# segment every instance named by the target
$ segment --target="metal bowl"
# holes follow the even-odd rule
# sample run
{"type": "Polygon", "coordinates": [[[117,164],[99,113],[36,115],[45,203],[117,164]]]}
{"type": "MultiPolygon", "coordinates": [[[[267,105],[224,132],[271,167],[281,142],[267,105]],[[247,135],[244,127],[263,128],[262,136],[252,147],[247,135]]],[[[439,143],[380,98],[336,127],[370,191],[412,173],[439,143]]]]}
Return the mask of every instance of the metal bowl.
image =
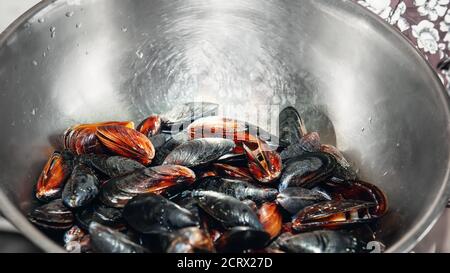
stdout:
{"type": "Polygon", "coordinates": [[[208,0],[60,0],[41,2],[13,23],[0,37],[0,82],[1,98],[0,117],[2,132],[0,136],[0,210],[32,241],[46,251],[63,251],[58,245],[46,237],[26,220],[24,214],[34,205],[33,190],[36,178],[55,144],[55,137],[67,127],[76,123],[123,119],[140,120],[149,114],[165,111],[178,104],[189,101],[207,101],[219,103],[223,114],[252,121],[273,132],[278,112],[288,105],[296,107],[303,115],[310,130],[320,131],[324,142],[336,144],[354,164],[363,179],[375,183],[387,192],[391,210],[379,223],[377,233],[390,252],[408,252],[431,228],[447,202],[449,186],[449,105],[446,93],[437,76],[415,49],[398,33],[366,10],[348,1],[304,0],[208,0]]]}

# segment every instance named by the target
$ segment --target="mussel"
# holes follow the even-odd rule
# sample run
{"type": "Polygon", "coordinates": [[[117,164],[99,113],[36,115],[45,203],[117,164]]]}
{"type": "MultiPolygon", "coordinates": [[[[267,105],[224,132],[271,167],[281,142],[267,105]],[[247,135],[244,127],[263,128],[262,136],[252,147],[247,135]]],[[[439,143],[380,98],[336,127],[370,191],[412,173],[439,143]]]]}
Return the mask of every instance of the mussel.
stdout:
{"type": "Polygon", "coordinates": [[[336,162],[334,158],[328,154],[324,153],[309,153],[298,157],[290,159],[289,161],[285,163],[285,167],[281,176],[280,181],[279,190],[281,191],[289,187],[295,187],[312,188],[319,183],[331,177],[336,166],[336,162]]]}
{"type": "Polygon", "coordinates": [[[93,205],[85,208],[80,209],[75,212],[75,218],[78,225],[84,229],[88,231],[89,226],[92,222],[96,222],[103,225],[116,230],[125,230],[125,224],[122,215],[122,210],[115,208],[105,206],[99,203],[93,205]]]}
{"type": "Polygon", "coordinates": [[[217,173],[225,177],[228,177],[238,179],[251,181],[254,180],[252,175],[250,172],[248,167],[242,167],[219,163],[213,163],[213,167],[214,166],[217,173]]]}
{"type": "Polygon", "coordinates": [[[186,227],[199,226],[198,219],[189,211],[181,207],[175,203],[159,195],[151,193],[147,193],[134,197],[125,207],[123,213],[123,217],[132,228],[142,233],[148,233],[169,232],[186,227]]]}
{"type": "Polygon", "coordinates": [[[263,230],[257,229],[251,227],[245,226],[238,226],[230,229],[226,231],[216,240],[215,244],[217,251],[228,253],[241,252],[245,250],[252,249],[261,249],[266,246],[270,239],[270,235],[263,230]]]}
{"type": "Polygon", "coordinates": [[[266,144],[259,139],[258,138],[257,142],[257,148],[252,150],[244,142],[243,147],[247,156],[248,161],[248,165],[249,171],[256,180],[262,183],[270,183],[278,179],[281,173],[282,167],[282,161],[280,156],[277,151],[273,150],[266,144]]]}
{"type": "Polygon", "coordinates": [[[72,227],[74,221],[74,217],[72,212],[68,208],[64,206],[61,199],[56,199],[47,204],[45,204],[34,209],[28,214],[28,219],[33,223],[41,227],[49,229],[56,229],[61,230],[68,229],[72,227]]]}
{"type": "Polygon", "coordinates": [[[67,252],[76,253],[83,253],[87,252],[91,250],[90,237],[91,236],[84,231],[84,230],[77,226],[74,226],[68,230],[64,233],[64,237],[63,239],[64,243],[64,247],[67,252]]]}
{"type": "Polygon", "coordinates": [[[84,206],[90,203],[97,195],[99,191],[99,181],[94,172],[88,167],[81,163],[78,163],[74,168],[71,175],[66,184],[62,193],[62,199],[65,206],[72,208],[76,208],[84,206]]]}
{"type": "Polygon", "coordinates": [[[92,247],[95,252],[106,253],[144,253],[148,252],[148,250],[136,243],[132,241],[124,234],[104,226],[96,222],[92,222],[89,227],[89,233],[91,238],[92,247]]]}
{"type": "Polygon", "coordinates": [[[132,159],[120,156],[111,156],[92,154],[82,155],[79,157],[79,161],[94,169],[109,177],[115,177],[127,174],[139,169],[145,168],[145,166],[138,162],[132,159]]]}
{"type": "Polygon", "coordinates": [[[326,194],[316,190],[312,190],[298,187],[291,187],[283,190],[279,193],[275,201],[288,212],[292,215],[294,215],[304,208],[311,205],[332,199],[326,194]]]}
{"type": "Polygon", "coordinates": [[[161,117],[157,115],[151,115],[140,123],[136,129],[138,131],[146,136],[150,138],[151,137],[156,135],[160,133],[162,125],[161,117]]]}
{"type": "Polygon", "coordinates": [[[300,115],[295,108],[291,107],[287,107],[280,112],[279,117],[279,128],[280,144],[283,146],[288,146],[299,142],[303,136],[307,134],[307,131],[303,120],[300,115]]]}
{"type": "Polygon", "coordinates": [[[107,126],[123,126],[129,128],[134,128],[134,123],[129,121],[121,122],[111,121],[113,122],[108,122],[89,124],[80,124],[69,128],[65,131],[63,136],[64,140],[64,148],[68,149],[78,155],[84,154],[95,153],[105,153],[105,147],[101,144],[99,140],[96,136],[96,132],[98,127],[107,126]]]}
{"type": "Polygon", "coordinates": [[[172,190],[180,192],[195,181],[195,173],[191,170],[185,167],[176,165],[165,165],[148,168],[140,169],[128,174],[110,179],[103,184],[100,193],[100,200],[108,206],[119,208],[124,207],[127,202],[136,195],[144,193],[163,193],[172,190]]]}
{"type": "Polygon", "coordinates": [[[219,192],[199,190],[193,190],[192,195],[201,209],[224,226],[226,228],[232,228],[238,226],[247,226],[257,230],[263,230],[263,227],[254,211],[247,205],[235,198],[219,192]]]}
{"type": "Polygon", "coordinates": [[[150,164],[155,155],[155,150],[150,140],[143,134],[133,129],[123,126],[112,125],[114,126],[102,126],[97,128],[95,134],[101,143],[110,151],[118,155],[131,158],[145,165],[150,164]]]}
{"type": "Polygon", "coordinates": [[[278,192],[276,189],[268,188],[263,188],[242,180],[230,179],[223,178],[219,177],[208,177],[201,180],[196,188],[199,189],[220,192],[229,195],[238,199],[242,201],[248,199],[252,200],[258,203],[267,202],[273,201],[277,196],[278,192]]]}
{"type": "Polygon", "coordinates": [[[194,167],[204,165],[212,162],[216,160],[225,154],[229,153],[234,149],[235,145],[233,141],[225,139],[209,138],[204,138],[202,139],[194,139],[182,144],[174,149],[173,151],[168,154],[163,163],[163,165],[172,164],[176,165],[180,165],[188,167],[194,167]]]}
{"type": "Polygon", "coordinates": [[[335,159],[337,163],[335,174],[336,179],[349,180],[355,180],[357,176],[356,172],[353,169],[342,153],[334,146],[332,145],[325,144],[321,145],[321,151],[328,154],[332,155],[335,159]]]}
{"type": "Polygon", "coordinates": [[[283,219],[282,215],[276,203],[265,203],[261,205],[261,206],[258,210],[258,215],[259,219],[262,224],[264,229],[270,236],[270,238],[275,238],[281,232],[283,219]]]}
{"type": "Polygon", "coordinates": [[[215,252],[215,248],[210,236],[203,230],[197,227],[188,227],[175,231],[171,241],[166,249],[166,253],[211,253],[215,252]]]}
{"type": "Polygon", "coordinates": [[[363,252],[364,248],[363,243],[351,235],[340,231],[324,230],[320,230],[292,235],[285,236],[277,238],[277,246],[283,251],[290,253],[350,253],[363,252]]]}
{"type": "Polygon", "coordinates": [[[370,213],[375,210],[377,206],[377,204],[373,202],[354,200],[332,200],[319,203],[306,207],[295,216],[292,222],[292,228],[297,231],[302,231],[323,228],[334,228],[354,224],[365,223],[376,219],[380,216],[378,215],[370,213]]]}
{"type": "Polygon", "coordinates": [[[150,138],[151,142],[154,144],[155,152],[155,156],[152,161],[152,165],[156,166],[162,164],[169,153],[173,151],[175,148],[189,140],[189,138],[186,132],[182,131],[174,135],[164,134],[159,134],[154,136],[150,138]]]}
{"type": "Polygon", "coordinates": [[[40,200],[46,201],[61,197],[61,193],[66,181],[70,175],[72,170],[74,157],[72,153],[66,150],[62,152],[54,152],[50,157],[45,165],[43,170],[40,175],[38,181],[36,185],[36,197],[40,200]]]}
{"type": "Polygon", "coordinates": [[[321,147],[320,138],[319,134],[316,132],[310,132],[312,133],[308,133],[301,138],[299,142],[294,143],[288,146],[282,151],[281,151],[280,155],[283,161],[286,161],[292,158],[293,158],[304,155],[305,153],[318,152],[319,152],[321,147]]]}

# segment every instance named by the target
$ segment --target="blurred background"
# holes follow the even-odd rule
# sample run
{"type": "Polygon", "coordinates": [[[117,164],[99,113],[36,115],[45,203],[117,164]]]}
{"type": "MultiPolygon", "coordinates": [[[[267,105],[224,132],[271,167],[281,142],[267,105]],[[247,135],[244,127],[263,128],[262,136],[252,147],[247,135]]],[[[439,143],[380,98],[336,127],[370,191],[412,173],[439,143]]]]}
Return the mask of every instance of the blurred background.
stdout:
{"type": "MultiPolygon", "coordinates": [[[[447,210],[427,237],[423,239],[422,243],[416,247],[415,252],[450,252],[450,209],[447,210]]],[[[38,252],[40,251],[22,236],[5,220],[0,216],[0,252],[38,252]]],[[[0,33],[19,16],[25,12],[40,0],[0,0],[0,33]]],[[[365,0],[363,1],[357,1],[362,5],[383,17],[383,12],[378,12],[383,10],[379,6],[388,6],[393,4],[390,0],[365,0]]],[[[401,7],[401,4],[409,1],[395,1],[396,6],[401,7]]],[[[424,6],[428,2],[432,4],[437,1],[424,0],[424,6]]],[[[433,59],[427,55],[427,58],[431,63],[433,59]]],[[[448,10],[449,21],[450,23],[450,9],[448,10]]],[[[403,32],[405,30],[401,28],[399,30],[403,32]]]]}

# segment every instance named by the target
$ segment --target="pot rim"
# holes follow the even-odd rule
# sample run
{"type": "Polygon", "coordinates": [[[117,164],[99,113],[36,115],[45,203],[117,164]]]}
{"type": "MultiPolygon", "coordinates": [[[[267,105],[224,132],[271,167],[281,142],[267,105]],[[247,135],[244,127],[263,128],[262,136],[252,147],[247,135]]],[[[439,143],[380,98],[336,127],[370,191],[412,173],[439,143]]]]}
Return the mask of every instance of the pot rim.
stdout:
{"type": "MultiPolygon", "coordinates": [[[[446,107],[446,119],[449,125],[447,128],[450,136],[450,99],[445,88],[434,69],[426,60],[422,53],[400,32],[396,30],[385,21],[375,14],[356,3],[346,0],[342,0],[343,4],[348,6],[348,10],[357,15],[369,23],[376,24],[379,28],[402,44],[423,68],[423,73],[428,73],[434,81],[429,83],[435,87],[433,89],[439,90],[438,95],[446,107]]],[[[425,216],[408,232],[402,236],[402,238],[387,248],[386,252],[390,253],[403,252],[409,252],[424,238],[433,227],[443,212],[450,197],[450,160],[449,160],[446,174],[443,182],[437,197],[431,205],[425,216]]],[[[0,210],[7,219],[25,236],[38,247],[47,252],[66,252],[63,248],[46,236],[32,224],[28,220],[24,215],[8,198],[1,188],[0,190],[0,210]]],[[[21,26],[46,8],[51,9],[67,4],[67,0],[42,0],[19,17],[8,26],[0,35],[0,47],[3,47],[6,42],[17,30],[21,26]],[[51,4],[55,6],[50,8],[51,4]]]]}

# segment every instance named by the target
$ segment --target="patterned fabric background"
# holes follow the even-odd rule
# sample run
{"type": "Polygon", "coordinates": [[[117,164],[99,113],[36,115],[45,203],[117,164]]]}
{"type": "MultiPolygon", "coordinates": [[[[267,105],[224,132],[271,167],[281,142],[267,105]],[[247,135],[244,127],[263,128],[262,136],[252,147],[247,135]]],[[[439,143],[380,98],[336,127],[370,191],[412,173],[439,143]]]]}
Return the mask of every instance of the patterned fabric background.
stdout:
{"type": "Polygon", "coordinates": [[[441,71],[436,68],[441,60],[450,56],[450,0],[352,0],[363,6],[375,13],[392,25],[409,38],[414,45],[421,51],[429,62],[437,71],[448,90],[450,90],[450,73],[441,71]]]}

